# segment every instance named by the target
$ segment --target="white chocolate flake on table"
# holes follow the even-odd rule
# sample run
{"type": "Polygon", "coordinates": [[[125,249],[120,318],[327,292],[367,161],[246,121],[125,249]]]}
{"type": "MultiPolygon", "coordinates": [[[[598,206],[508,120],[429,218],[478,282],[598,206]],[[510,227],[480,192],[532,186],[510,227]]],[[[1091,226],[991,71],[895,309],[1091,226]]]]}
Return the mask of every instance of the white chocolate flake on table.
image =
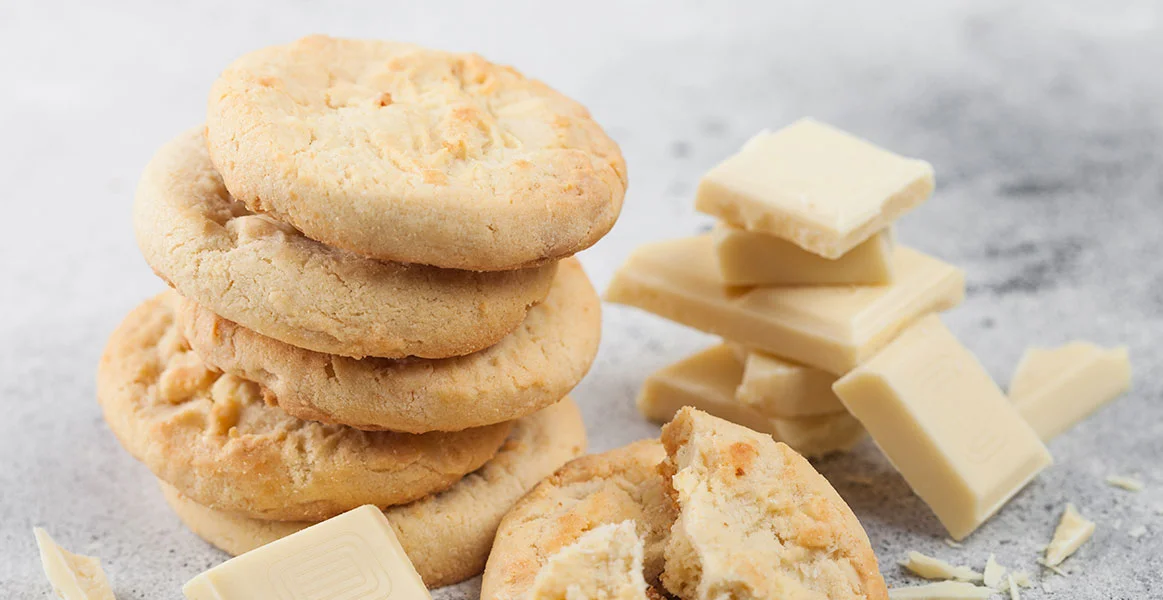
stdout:
{"type": "Polygon", "coordinates": [[[1061,519],[1045,552],[1045,566],[1052,568],[1056,567],[1072,554],[1093,535],[1097,524],[1082,517],[1073,504],[1068,503],[1062,515],[1061,519]]]}
{"type": "Polygon", "coordinates": [[[1020,600],[1020,595],[1017,584],[1015,582],[1014,578],[1011,574],[1008,578],[1008,589],[1010,597],[1010,600],[1020,600]]]}
{"type": "Polygon", "coordinates": [[[927,579],[942,580],[981,581],[983,575],[968,567],[953,565],[945,561],[913,551],[909,551],[906,560],[900,562],[902,567],[919,576],[927,579]]]}
{"type": "Polygon", "coordinates": [[[1007,570],[1005,567],[996,562],[994,554],[990,554],[987,560],[983,573],[983,581],[986,586],[995,589],[999,589],[1007,570]]]}
{"type": "Polygon", "coordinates": [[[115,600],[112,590],[98,558],[71,553],[58,545],[44,529],[37,527],[34,531],[44,571],[57,597],[67,600],[115,600]]]}
{"type": "Polygon", "coordinates": [[[1143,481],[1133,477],[1113,474],[1105,477],[1105,482],[1110,486],[1133,492],[1141,491],[1144,487],[1143,481]]]}
{"type": "Polygon", "coordinates": [[[989,599],[995,591],[989,588],[975,585],[971,583],[956,581],[944,581],[924,585],[889,589],[889,600],[962,600],[989,599]]]}

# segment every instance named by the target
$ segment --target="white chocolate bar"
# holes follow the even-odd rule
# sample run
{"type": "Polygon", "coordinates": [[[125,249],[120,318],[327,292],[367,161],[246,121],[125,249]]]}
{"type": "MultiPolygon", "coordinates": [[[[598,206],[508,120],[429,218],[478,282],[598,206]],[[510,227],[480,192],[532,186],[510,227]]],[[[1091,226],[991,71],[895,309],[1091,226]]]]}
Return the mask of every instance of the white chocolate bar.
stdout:
{"type": "Polygon", "coordinates": [[[955,541],[967,537],[1052,461],[1042,441],[1007,399],[972,353],[962,346],[936,315],[929,315],[910,327],[876,356],[836,382],[834,390],[851,413],[859,420],[915,492],[929,505],[955,541]]]}
{"type": "Polygon", "coordinates": [[[1125,347],[1107,349],[1086,342],[1076,341],[1061,347],[1050,349],[1028,348],[1018,365],[1010,386],[1009,395],[1019,411],[1044,440],[1048,441],[1088,416],[1100,407],[1126,392],[1131,385],[1131,368],[1128,351],[1125,347]]]}
{"type": "Polygon", "coordinates": [[[696,209],[745,229],[782,238],[824,258],[837,259],[928,198],[934,189],[933,169],[927,162],[902,157],[837,129],[811,119],[803,119],[775,132],[761,132],[746,143],[740,151],[707,172],[696,191],[696,209]]]}
{"type": "Polygon", "coordinates": [[[662,369],[648,377],[641,390],[638,399],[639,410],[646,418],[659,423],[667,423],[684,406],[691,406],[718,417],[770,435],[806,456],[819,456],[849,449],[865,437],[865,433],[859,423],[845,412],[825,416],[791,419],[772,419],[735,400],[735,391],[742,377],[743,369],[731,349],[723,344],[707,349],[662,369]]]}
{"type": "Polygon", "coordinates": [[[828,259],[804,250],[790,242],[770,235],[750,232],[721,222],[712,231],[723,281],[729,285],[872,285],[890,283],[892,276],[893,238],[890,229],[883,230],[836,259],[828,259]]]}
{"type": "Polygon", "coordinates": [[[818,416],[846,412],[845,408],[833,391],[832,385],[838,377],[830,373],[790,362],[760,351],[746,351],[742,379],[736,391],[736,399],[767,417],[783,419],[818,416]]]}
{"type": "Polygon", "coordinates": [[[188,600],[222,600],[272,598],[312,600],[429,600],[430,596],[414,567],[406,555],[382,510],[370,505],[365,505],[238,556],[191,579],[182,589],[188,600]]]}
{"type": "Polygon", "coordinates": [[[960,303],[964,295],[964,273],[951,265],[906,247],[898,246],[894,253],[894,283],[885,286],[761,287],[739,292],[727,288],[720,277],[711,238],[705,235],[648,244],[637,248],[618,270],[607,292],[607,300],[637,307],[694,328],[809,366],[839,375],[849,371],[873,355],[913,321],[929,312],[945,310],[960,303]]]}

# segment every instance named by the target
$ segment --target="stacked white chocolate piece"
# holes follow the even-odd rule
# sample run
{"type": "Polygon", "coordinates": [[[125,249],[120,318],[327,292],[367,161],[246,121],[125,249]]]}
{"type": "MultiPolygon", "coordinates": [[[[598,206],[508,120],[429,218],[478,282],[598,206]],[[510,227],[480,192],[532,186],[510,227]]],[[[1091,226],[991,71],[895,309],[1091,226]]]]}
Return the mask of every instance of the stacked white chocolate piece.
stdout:
{"type": "Polygon", "coordinates": [[[776,132],[763,132],[705,175],[697,192],[696,209],[721,219],[710,234],[640,247],[620,271],[608,293],[610,300],[633,305],[724,338],[727,343],[704,351],[650,376],[638,400],[645,416],[664,423],[682,405],[691,404],[771,434],[803,454],[817,456],[848,449],[865,436],[864,429],[832,391],[832,383],[877,352],[920,316],[956,306],[964,296],[964,275],[959,269],[912,249],[895,244],[890,224],[900,215],[929,198],[933,188],[933,170],[927,162],[900,157],[819,122],[805,119],[776,132]]]}
{"type": "MultiPolygon", "coordinates": [[[[928,503],[956,540],[970,533],[1052,461],[1041,439],[1059,432],[1126,388],[1125,354],[1111,355],[1097,348],[1054,354],[1056,363],[1071,358],[1074,370],[1107,368],[1111,376],[1047,410],[1047,399],[1064,386],[1032,366],[1016,377],[1015,404],[1009,401],[977,360],[935,316],[959,304],[964,296],[964,274],[960,269],[894,241],[892,222],[930,197],[934,186],[933,168],[924,161],[902,157],[819,122],[805,118],[777,132],[762,132],[706,174],[698,187],[696,208],[721,220],[710,234],[649,244],[636,250],[615,276],[606,297],[724,338],[723,342],[649,376],[637,401],[644,416],[665,422],[681,407],[688,404],[772,435],[803,454],[815,457],[852,448],[868,432],[914,489],[928,503]]],[[[1027,360],[1048,363],[1050,352],[1027,360]]]]}

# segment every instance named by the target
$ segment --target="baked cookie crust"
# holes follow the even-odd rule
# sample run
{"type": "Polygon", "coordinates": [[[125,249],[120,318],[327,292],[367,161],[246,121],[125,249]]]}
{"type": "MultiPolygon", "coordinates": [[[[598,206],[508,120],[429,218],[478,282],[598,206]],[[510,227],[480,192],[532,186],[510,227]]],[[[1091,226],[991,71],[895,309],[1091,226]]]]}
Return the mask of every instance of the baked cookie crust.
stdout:
{"type": "Polygon", "coordinates": [[[213,85],[208,102],[207,139],[211,157],[231,193],[256,212],[266,212],[329,245],[377,259],[483,271],[508,270],[558,260],[591,246],[611,228],[619,214],[627,182],[626,165],[619,149],[582,105],[509,67],[494,64],[477,55],[453,53],[386,41],[339,39],[318,35],[249,53],[230,65],[213,85]]]}

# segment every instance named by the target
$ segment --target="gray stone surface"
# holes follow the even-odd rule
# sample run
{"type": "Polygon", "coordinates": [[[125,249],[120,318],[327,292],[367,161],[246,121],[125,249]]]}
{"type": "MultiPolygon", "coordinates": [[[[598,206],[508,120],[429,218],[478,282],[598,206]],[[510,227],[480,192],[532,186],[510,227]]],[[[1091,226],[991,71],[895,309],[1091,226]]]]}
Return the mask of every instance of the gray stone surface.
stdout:
{"type": "MultiPolygon", "coordinates": [[[[812,114],[936,166],[940,188],[933,200],[900,223],[903,240],[968,269],[969,299],[946,320],[1003,383],[1027,343],[1053,344],[1077,337],[1132,347],[1135,391],[1051,444],[1057,463],[958,550],[943,545],[941,527],[870,444],[819,464],[866,525],[891,584],[906,582],[895,563],[910,548],[981,567],[989,553],[1050,583],[1056,591],[1029,590],[1027,598],[1159,598],[1163,565],[1163,411],[1158,338],[1163,335],[1163,270],[1157,258],[1163,222],[1163,14],[1156,2],[963,2],[739,3],[651,2],[522,3],[336,2],[46,2],[10,0],[0,5],[0,174],[4,231],[0,239],[0,532],[0,597],[47,598],[30,528],[41,524],[69,548],[103,557],[120,599],[178,598],[181,582],[224,558],[185,530],[167,510],[147,470],[126,455],[103,424],[94,399],[93,374],[104,339],[130,307],[162,287],[137,254],[128,214],[136,177],[156,147],[201,118],[207,88],[218,70],[244,51],[311,32],[408,39],[442,47],[470,49],[519,66],[585,102],[625,149],[633,184],[621,222],[583,261],[600,287],[635,244],[694,232],[709,225],[690,208],[696,178],[757,130],[812,114]],[[1099,523],[1097,536],[1067,563],[1075,575],[1049,576],[1033,563],[1068,500],[1099,523]],[[1137,495],[1103,485],[1108,473],[1139,474],[1148,488],[1137,495]],[[1136,540],[1127,531],[1142,524],[1148,533],[1136,540]]],[[[576,394],[586,413],[595,451],[657,433],[634,412],[632,399],[645,374],[710,342],[706,337],[633,310],[608,306],[600,359],[576,394]]],[[[441,599],[476,597],[473,583],[435,595],[441,599]]]]}

